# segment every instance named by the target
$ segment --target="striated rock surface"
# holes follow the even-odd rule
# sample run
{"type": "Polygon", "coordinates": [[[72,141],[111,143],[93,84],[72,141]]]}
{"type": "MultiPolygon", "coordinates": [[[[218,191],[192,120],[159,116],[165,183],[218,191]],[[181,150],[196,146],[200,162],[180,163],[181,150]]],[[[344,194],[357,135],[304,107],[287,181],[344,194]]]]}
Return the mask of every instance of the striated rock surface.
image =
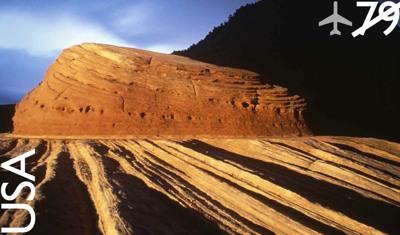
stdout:
{"type": "MultiPolygon", "coordinates": [[[[400,202],[400,144],[375,139],[334,137],[301,137],[303,138],[227,139],[101,140],[0,139],[0,163],[34,148],[38,154],[28,159],[27,170],[36,176],[36,199],[30,202],[38,216],[33,234],[218,234],[399,234],[400,202]]],[[[27,218],[27,213],[10,210],[0,210],[0,226],[21,226],[27,218]]],[[[6,182],[12,182],[12,173],[0,170],[0,178],[6,182]]],[[[24,203],[23,195],[16,200],[24,203]]]]}
{"type": "Polygon", "coordinates": [[[109,135],[126,134],[152,136],[175,135],[263,136],[270,135],[301,135],[308,132],[302,117],[302,112],[305,108],[305,101],[297,96],[289,96],[285,88],[261,83],[259,75],[253,72],[216,66],[173,55],[169,55],[134,49],[98,44],[84,44],[66,49],[49,68],[42,83],[27,95],[23,99],[16,107],[16,113],[13,119],[14,125],[14,133],[21,134],[48,135],[109,135]]]}

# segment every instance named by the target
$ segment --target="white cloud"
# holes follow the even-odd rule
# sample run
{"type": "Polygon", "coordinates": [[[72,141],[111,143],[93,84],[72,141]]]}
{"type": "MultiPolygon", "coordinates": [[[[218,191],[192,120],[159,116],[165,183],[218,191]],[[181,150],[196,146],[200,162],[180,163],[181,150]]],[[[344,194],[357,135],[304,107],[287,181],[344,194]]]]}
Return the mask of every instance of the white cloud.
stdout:
{"type": "Polygon", "coordinates": [[[154,17],[154,9],[149,2],[141,3],[128,6],[119,9],[114,11],[111,15],[112,19],[111,25],[117,30],[129,36],[144,34],[148,33],[150,29],[149,24],[153,15],[154,17]]]}
{"type": "Polygon", "coordinates": [[[17,11],[0,11],[0,48],[24,50],[32,55],[39,56],[50,56],[67,47],[85,42],[94,42],[133,47],[133,45],[125,41],[118,36],[108,31],[100,25],[80,18],[71,14],[59,15],[49,15],[31,14],[27,12],[17,11]]]}
{"type": "Polygon", "coordinates": [[[186,48],[181,46],[169,44],[156,44],[158,45],[153,45],[143,48],[146,50],[153,51],[157,52],[164,53],[168,54],[171,53],[176,50],[182,50],[186,48]]]}

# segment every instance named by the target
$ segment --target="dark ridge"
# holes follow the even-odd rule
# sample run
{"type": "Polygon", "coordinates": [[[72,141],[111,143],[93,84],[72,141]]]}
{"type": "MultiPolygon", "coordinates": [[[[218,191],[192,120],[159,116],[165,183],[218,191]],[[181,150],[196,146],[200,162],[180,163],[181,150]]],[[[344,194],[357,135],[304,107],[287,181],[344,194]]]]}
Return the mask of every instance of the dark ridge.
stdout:
{"type": "MultiPolygon", "coordinates": [[[[328,163],[336,166],[340,168],[349,169],[347,170],[352,171],[358,174],[374,180],[381,183],[382,184],[395,189],[400,189],[400,187],[392,183],[376,177],[365,173],[361,171],[347,166],[341,165],[338,164],[330,161],[327,161],[328,163]]],[[[274,142],[270,142],[290,149],[293,151],[301,152],[307,156],[311,157],[315,159],[320,159],[320,158],[314,155],[308,153],[302,150],[283,143],[274,142]]],[[[391,176],[391,177],[398,178],[397,176],[390,172],[377,168],[371,166],[367,166],[370,168],[374,169],[374,170],[383,172],[391,176]]],[[[398,203],[392,200],[392,199],[385,197],[385,199],[394,203],[394,205],[398,203]]],[[[342,158],[352,161],[354,161],[354,159],[348,158],[345,156],[341,155],[342,158]]],[[[361,165],[365,165],[361,162],[356,162],[361,165]]],[[[376,192],[371,192],[369,193],[376,194],[376,192]]],[[[323,174],[329,177],[333,177],[325,174],[323,174]]],[[[356,186],[357,188],[357,185],[353,185],[356,186]]],[[[378,195],[381,196],[383,195],[378,195]]]]}
{"type": "Polygon", "coordinates": [[[43,164],[43,165],[37,167],[34,172],[32,172],[35,176],[35,186],[39,185],[45,178],[47,169],[47,165],[43,164]]]}
{"type": "Polygon", "coordinates": [[[80,234],[84,235],[101,234],[98,225],[98,216],[92,202],[86,186],[81,182],[73,168],[73,162],[68,152],[62,152],[58,155],[56,169],[56,176],[49,182],[44,185],[41,191],[45,198],[37,202],[35,206],[35,211],[37,216],[37,220],[34,228],[30,234],[80,234]]]}
{"type": "MultiPolygon", "coordinates": [[[[261,234],[274,234],[273,232],[267,229],[252,222],[241,216],[232,210],[227,208],[217,201],[215,200],[205,193],[201,191],[193,185],[174,173],[165,169],[165,168],[161,170],[162,172],[155,168],[152,169],[157,171],[161,174],[165,176],[171,177],[178,181],[181,184],[185,186],[185,188],[190,189],[186,192],[195,192],[191,195],[204,205],[211,203],[225,212],[237,220],[240,221],[248,227],[257,232],[261,234]],[[197,196],[199,194],[201,198],[197,196]]],[[[158,157],[148,152],[147,153],[154,159],[158,157]]],[[[220,213],[214,209],[210,208],[208,208],[216,213],[220,213]]],[[[199,168],[195,166],[197,169],[204,170],[199,168]]],[[[179,150],[175,149],[176,151],[180,152],[179,150]]],[[[159,182],[158,180],[154,182],[159,182]]]]}
{"type": "Polygon", "coordinates": [[[141,179],[124,173],[120,171],[120,165],[116,160],[106,157],[106,153],[110,150],[108,147],[102,144],[92,144],[93,149],[100,154],[108,177],[106,177],[114,180],[109,182],[125,196],[125,200],[119,204],[119,210],[122,215],[132,227],[134,234],[225,234],[227,233],[220,229],[216,223],[208,220],[195,210],[183,207],[169,198],[165,195],[147,186],[141,179]]]}
{"type": "Polygon", "coordinates": [[[4,144],[5,142],[5,140],[1,140],[3,141],[3,144],[1,147],[0,152],[0,156],[5,154],[9,152],[10,151],[15,148],[18,142],[18,140],[16,139],[12,140],[11,140],[6,144],[4,144]]]}
{"type": "MultiPolygon", "coordinates": [[[[369,161],[368,167],[374,170],[382,172],[392,177],[397,179],[399,178],[398,174],[397,174],[385,168],[380,168],[376,166],[371,165],[371,162],[373,161],[369,161]]],[[[358,164],[364,165],[367,164],[358,159],[353,158],[348,156],[344,154],[338,153],[329,149],[327,149],[323,151],[325,151],[343,158],[357,163],[358,164]]],[[[400,186],[394,186],[394,185],[390,187],[393,187],[397,189],[400,186]]],[[[342,166],[343,168],[347,168],[347,166],[342,166]]],[[[391,185],[388,181],[386,184],[391,185]]],[[[313,144],[309,143],[309,145],[313,146],[313,144]]],[[[352,152],[346,151],[350,153],[352,152]]],[[[354,170],[352,171],[356,171],[356,172],[358,171],[354,170]]],[[[366,157],[365,155],[364,157],[366,157]]]]}
{"type": "Polygon", "coordinates": [[[26,162],[28,166],[35,166],[42,156],[46,153],[49,148],[49,142],[44,140],[40,140],[40,143],[35,148],[35,155],[31,156],[32,157],[27,158],[26,162]]]}
{"type": "Polygon", "coordinates": [[[382,32],[389,26],[390,22],[381,22],[366,32],[366,36],[352,37],[350,33],[361,26],[368,12],[368,8],[356,7],[356,0],[339,1],[339,13],[353,22],[353,27],[339,25],[342,36],[329,36],[332,25],[318,27],[318,22],[332,14],[333,2],[316,0],[304,1],[274,0],[263,0],[239,8],[228,21],[215,28],[202,40],[185,50],[173,52],[176,54],[219,65],[248,69],[259,73],[266,82],[280,85],[288,88],[291,93],[299,94],[307,100],[308,108],[304,115],[308,125],[316,135],[370,136],[400,141],[398,130],[400,130],[400,69],[400,30],[398,26],[387,38],[382,32]]]}
{"type": "Polygon", "coordinates": [[[15,111],[15,105],[13,104],[9,104],[11,105],[0,105],[0,133],[12,132],[13,128],[13,123],[12,119],[14,115],[15,111]]]}
{"type": "Polygon", "coordinates": [[[344,232],[321,222],[310,217],[305,214],[290,207],[286,206],[264,196],[252,191],[246,189],[237,184],[225,179],[225,178],[219,176],[212,172],[208,171],[204,169],[200,169],[206,172],[221,181],[226,183],[235,188],[249,195],[258,200],[269,207],[281,213],[289,218],[314,230],[322,234],[345,234],[344,232]]]}
{"type": "Polygon", "coordinates": [[[315,160],[317,158],[318,160],[318,158],[301,149],[293,147],[288,144],[286,144],[278,142],[272,141],[267,141],[270,143],[274,145],[280,146],[284,148],[288,149],[294,152],[301,153],[303,158],[304,157],[307,158],[309,160],[315,160]]]}
{"type": "Polygon", "coordinates": [[[32,172],[35,176],[35,185],[37,185],[41,183],[45,177],[45,176],[47,169],[47,165],[42,165],[36,168],[35,171],[32,171],[33,168],[38,165],[38,161],[43,157],[49,149],[51,144],[47,141],[43,140],[41,140],[38,146],[35,147],[35,155],[31,156],[32,157],[27,158],[26,163],[27,168],[29,172],[32,172]]]}
{"type": "MultiPolygon", "coordinates": [[[[168,167],[174,170],[175,171],[180,173],[186,175],[185,172],[181,171],[181,170],[176,168],[170,164],[159,158],[153,154],[147,151],[145,151],[145,153],[158,163],[160,165],[164,167],[168,167]]],[[[172,175],[173,173],[169,171],[172,175]]]]}
{"type": "MultiPolygon", "coordinates": [[[[144,174],[153,182],[157,184],[162,188],[167,191],[173,192],[175,194],[181,194],[171,186],[167,181],[148,170],[145,170],[148,168],[167,178],[173,178],[179,182],[180,184],[184,185],[187,190],[187,193],[191,193],[194,198],[203,204],[211,203],[220,208],[231,216],[238,220],[243,222],[247,226],[261,234],[273,234],[272,232],[262,227],[257,225],[250,221],[242,217],[235,212],[225,207],[217,201],[216,201],[206,194],[198,189],[193,185],[189,183],[179,176],[172,172],[164,168],[156,167],[149,162],[146,167],[136,159],[136,158],[132,153],[128,153],[131,160],[131,166],[135,168],[138,172],[142,172],[144,174]],[[196,196],[200,195],[201,197],[196,196]]],[[[95,151],[103,156],[104,160],[108,161],[108,158],[104,157],[104,153],[108,152],[109,148],[102,144],[95,143],[91,145],[95,151]]],[[[186,209],[190,212],[187,213],[193,213],[203,218],[207,223],[211,223],[213,227],[217,224],[204,218],[201,214],[196,211],[192,209],[186,209]]],[[[148,152],[144,152],[154,159],[160,159],[156,156],[148,152]]],[[[222,231],[219,231],[219,233],[210,233],[213,234],[226,234],[222,231]]],[[[208,208],[216,213],[219,213],[212,208],[208,208]]],[[[174,231],[170,234],[175,234],[179,231],[174,231]]],[[[136,179],[142,181],[134,177],[136,179]]],[[[123,206],[120,208],[124,208],[123,206]]]]}
{"type": "MultiPolygon", "coordinates": [[[[324,234],[344,234],[343,232],[310,217],[292,208],[286,206],[264,196],[246,189],[237,184],[217,175],[214,173],[204,169],[193,166],[201,170],[223,182],[228,184],[233,187],[249,195],[263,203],[269,207],[285,215],[291,219],[300,223],[316,231],[318,231],[324,234]]],[[[170,147],[181,154],[186,154],[173,147],[170,147]]],[[[264,234],[266,233],[261,233],[264,234]]]]}
{"type": "Polygon", "coordinates": [[[348,145],[335,143],[328,143],[330,144],[348,152],[358,154],[364,156],[373,160],[382,162],[388,164],[400,167],[400,163],[393,161],[389,159],[384,158],[370,153],[364,152],[348,145]]]}
{"type": "Polygon", "coordinates": [[[398,230],[398,219],[400,215],[400,208],[384,202],[365,197],[358,193],[349,189],[339,186],[301,174],[279,165],[271,163],[267,163],[221,149],[197,140],[183,142],[182,145],[198,152],[212,157],[218,160],[223,161],[229,160],[250,169],[255,170],[260,177],[266,180],[271,181],[276,184],[291,191],[295,192],[313,202],[342,213],[356,220],[369,225],[390,234],[395,234],[398,230]]]}

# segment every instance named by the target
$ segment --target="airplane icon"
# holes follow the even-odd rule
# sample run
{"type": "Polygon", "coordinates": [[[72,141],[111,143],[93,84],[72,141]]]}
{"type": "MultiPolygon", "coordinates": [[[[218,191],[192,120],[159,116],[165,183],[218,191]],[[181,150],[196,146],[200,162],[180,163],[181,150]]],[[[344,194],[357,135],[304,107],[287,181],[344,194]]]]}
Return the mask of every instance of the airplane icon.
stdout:
{"type": "Polygon", "coordinates": [[[325,19],[319,22],[319,26],[324,26],[324,25],[333,23],[333,29],[330,33],[331,37],[333,35],[341,35],[341,33],[338,29],[338,23],[344,24],[345,25],[352,26],[352,22],[350,21],[338,14],[338,2],[336,1],[334,1],[333,6],[333,14],[325,19]]]}

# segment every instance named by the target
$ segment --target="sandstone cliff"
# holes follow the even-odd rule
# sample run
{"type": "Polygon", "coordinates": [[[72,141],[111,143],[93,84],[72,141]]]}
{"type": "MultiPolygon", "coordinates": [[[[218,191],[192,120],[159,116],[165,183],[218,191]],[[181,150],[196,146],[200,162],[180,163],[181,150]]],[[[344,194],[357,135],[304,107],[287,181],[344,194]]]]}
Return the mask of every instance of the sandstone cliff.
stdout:
{"type": "Polygon", "coordinates": [[[285,88],[263,84],[258,74],[248,71],[221,67],[192,60],[181,56],[169,55],[134,49],[98,44],[84,44],[65,49],[48,70],[44,79],[37,88],[25,96],[17,106],[14,118],[14,134],[51,135],[122,135],[126,134],[150,136],[184,135],[255,136],[276,135],[301,135],[308,132],[302,117],[306,102],[298,96],[289,96],[285,88]]]}

